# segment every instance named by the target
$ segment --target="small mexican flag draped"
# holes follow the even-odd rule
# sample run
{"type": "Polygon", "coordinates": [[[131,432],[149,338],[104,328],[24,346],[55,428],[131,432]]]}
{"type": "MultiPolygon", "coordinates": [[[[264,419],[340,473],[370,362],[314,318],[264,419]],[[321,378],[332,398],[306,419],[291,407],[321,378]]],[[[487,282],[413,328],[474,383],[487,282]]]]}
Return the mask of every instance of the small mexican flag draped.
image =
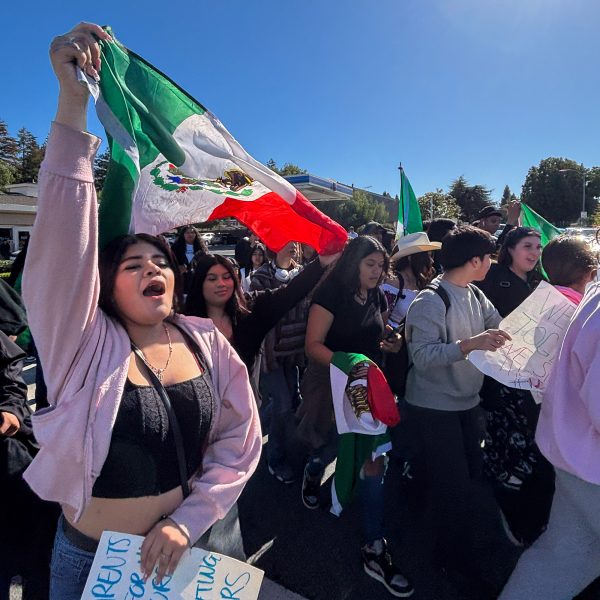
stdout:
{"type": "Polygon", "coordinates": [[[330,375],[332,394],[337,430],[339,434],[337,459],[332,488],[332,513],[338,516],[353,498],[360,479],[362,466],[368,458],[374,459],[384,454],[392,448],[387,426],[395,426],[399,421],[399,414],[394,397],[381,370],[363,354],[335,352],[330,365],[330,375]],[[352,376],[353,368],[364,366],[367,374],[356,378],[352,376]]]}
{"type": "Polygon", "coordinates": [[[423,230],[422,218],[419,205],[411,185],[405,174],[403,167],[400,165],[401,180],[398,215],[396,231],[396,239],[407,234],[419,232],[423,230]]]}
{"type": "Polygon", "coordinates": [[[87,77],[87,83],[96,100],[97,114],[106,131],[111,152],[111,159],[100,204],[100,242],[102,246],[116,235],[132,232],[159,234],[177,226],[233,216],[255,232],[272,250],[277,251],[292,240],[309,244],[320,253],[327,254],[340,250],[348,239],[345,230],[318,210],[288,182],[248,155],[214,115],[167,77],[116,40],[110,28],[106,28],[115,41],[101,41],[102,70],[99,87],[87,77]]]}

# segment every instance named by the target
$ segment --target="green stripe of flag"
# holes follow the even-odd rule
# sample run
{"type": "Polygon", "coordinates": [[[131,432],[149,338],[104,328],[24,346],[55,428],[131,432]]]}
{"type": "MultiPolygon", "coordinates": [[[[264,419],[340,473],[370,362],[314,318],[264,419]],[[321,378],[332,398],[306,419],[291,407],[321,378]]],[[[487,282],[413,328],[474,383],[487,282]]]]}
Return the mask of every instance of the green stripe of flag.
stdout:
{"type": "Polygon", "coordinates": [[[553,238],[561,234],[561,231],[524,203],[521,203],[521,226],[533,228],[541,232],[541,243],[543,247],[553,238]]]}
{"type": "Polygon", "coordinates": [[[418,232],[423,230],[422,218],[418,202],[411,185],[401,165],[400,167],[401,181],[396,238],[400,237],[407,234],[418,232]]]}

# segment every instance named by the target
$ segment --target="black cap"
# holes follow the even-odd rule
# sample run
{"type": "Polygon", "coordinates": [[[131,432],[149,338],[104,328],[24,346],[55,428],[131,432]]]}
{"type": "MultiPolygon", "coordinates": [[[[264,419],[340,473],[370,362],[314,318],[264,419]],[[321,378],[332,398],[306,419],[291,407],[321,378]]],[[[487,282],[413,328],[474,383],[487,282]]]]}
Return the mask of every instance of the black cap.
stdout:
{"type": "Polygon", "coordinates": [[[502,217],[503,213],[498,207],[491,205],[487,205],[479,211],[479,218],[482,219],[492,216],[496,215],[502,217]]]}
{"type": "Polygon", "coordinates": [[[371,235],[379,233],[384,233],[387,231],[385,227],[379,223],[375,221],[371,221],[364,225],[361,231],[361,235],[371,235]]]}

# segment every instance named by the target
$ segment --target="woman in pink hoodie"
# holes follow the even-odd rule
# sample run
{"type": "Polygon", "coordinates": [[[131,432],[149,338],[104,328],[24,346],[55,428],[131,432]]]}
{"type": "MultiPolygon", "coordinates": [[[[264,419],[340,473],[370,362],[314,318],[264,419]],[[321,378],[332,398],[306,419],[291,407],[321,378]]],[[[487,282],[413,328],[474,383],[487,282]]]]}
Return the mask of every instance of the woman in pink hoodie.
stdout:
{"type": "Polygon", "coordinates": [[[50,57],[60,85],[59,104],[39,178],[38,212],[25,267],[23,293],[46,378],[50,407],[34,415],[34,431],[41,449],[24,476],[39,497],[60,503],[62,510],[51,565],[51,599],[80,599],[98,541],[104,529],[145,536],[141,557],[142,575],[149,576],[157,567],[157,581],[173,572],[185,550],[230,509],[257,466],[261,445],[259,421],[245,366],[210,320],[178,315],[174,301],[176,266],[167,247],[159,239],[144,235],[119,237],[98,253],[97,208],[92,165],[100,140],[85,132],[88,92],[77,82],[76,65],[95,78],[101,65],[97,39],[110,39],[99,26],[83,23],[51,42],[50,57]],[[169,401],[161,399],[160,384],[164,385],[169,401]]]}

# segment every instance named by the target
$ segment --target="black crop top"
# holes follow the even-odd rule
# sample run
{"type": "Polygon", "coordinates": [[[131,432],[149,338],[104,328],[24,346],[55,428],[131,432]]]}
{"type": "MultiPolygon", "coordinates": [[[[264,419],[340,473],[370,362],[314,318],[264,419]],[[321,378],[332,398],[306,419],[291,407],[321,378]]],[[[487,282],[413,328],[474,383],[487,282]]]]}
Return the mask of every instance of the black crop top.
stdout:
{"type": "MultiPolygon", "coordinates": [[[[138,386],[127,380],[113,430],[108,455],[102,469],[93,487],[92,496],[102,498],[127,498],[158,495],[181,486],[175,442],[164,404],[154,386],[138,386]]],[[[178,421],[182,436],[189,479],[200,467],[214,412],[214,400],[208,380],[209,374],[205,367],[203,374],[193,379],[165,387],[178,421]]]]}

